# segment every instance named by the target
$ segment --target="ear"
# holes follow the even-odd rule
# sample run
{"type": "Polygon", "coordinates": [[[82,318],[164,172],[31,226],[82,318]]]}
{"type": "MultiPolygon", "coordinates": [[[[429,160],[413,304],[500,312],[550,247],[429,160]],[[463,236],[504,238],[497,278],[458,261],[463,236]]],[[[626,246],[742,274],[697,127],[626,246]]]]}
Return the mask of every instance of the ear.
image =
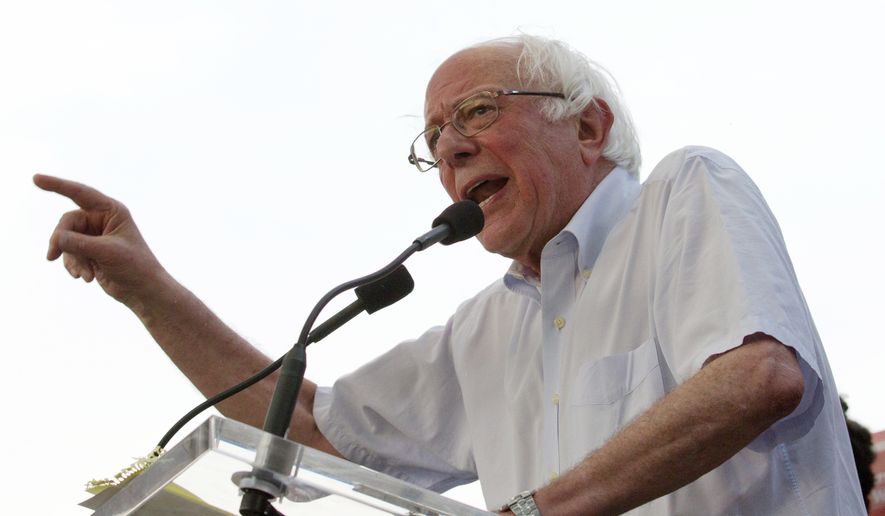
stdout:
{"type": "Polygon", "coordinates": [[[602,99],[594,98],[594,102],[588,105],[580,114],[578,120],[578,134],[583,161],[587,165],[591,165],[601,158],[613,121],[613,115],[607,103],[602,99]]]}

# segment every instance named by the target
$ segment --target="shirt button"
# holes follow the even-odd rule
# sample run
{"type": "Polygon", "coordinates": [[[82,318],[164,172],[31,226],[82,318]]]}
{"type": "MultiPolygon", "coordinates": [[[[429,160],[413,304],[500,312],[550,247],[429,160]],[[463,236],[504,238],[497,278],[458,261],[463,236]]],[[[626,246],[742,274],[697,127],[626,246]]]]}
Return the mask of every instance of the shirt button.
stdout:
{"type": "Polygon", "coordinates": [[[560,400],[559,395],[558,393],[554,393],[552,396],[552,403],[554,406],[558,406],[560,400]]]}
{"type": "Polygon", "coordinates": [[[564,318],[560,316],[557,316],[554,320],[554,325],[557,330],[561,330],[565,326],[566,322],[564,318]]]}
{"type": "Polygon", "coordinates": [[[584,279],[589,279],[592,273],[592,270],[590,269],[584,269],[581,273],[584,279]]]}
{"type": "Polygon", "coordinates": [[[553,481],[558,477],[558,473],[554,471],[551,471],[549,476],[549,480],[552,482],[553,481]]]}

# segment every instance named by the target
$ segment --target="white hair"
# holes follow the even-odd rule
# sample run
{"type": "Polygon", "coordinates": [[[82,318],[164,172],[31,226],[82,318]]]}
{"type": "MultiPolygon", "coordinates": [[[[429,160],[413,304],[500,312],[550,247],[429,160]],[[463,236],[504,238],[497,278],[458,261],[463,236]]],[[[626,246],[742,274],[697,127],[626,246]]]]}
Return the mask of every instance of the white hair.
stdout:
{"type": "Polygon", "coordinates": [[[550,121],[558,121],[578,114],[591,104],[601,108],[595,99],[601,99],[607,104],[613,116],[613,121],[603,153],[604,157],[629,171],[634,176],[638,175],[641,159],[639,144],[629,112],[621,101],[618,87],[612,76],[601,66],[561,41],[525,34],[512,37],[496,39],[475,45],[475,47],[496,47],[521,48],[516,71],[521,87],[544,88],[565,94],[565,100],[549,98],[540,101],[542,114],[550,121]]]}

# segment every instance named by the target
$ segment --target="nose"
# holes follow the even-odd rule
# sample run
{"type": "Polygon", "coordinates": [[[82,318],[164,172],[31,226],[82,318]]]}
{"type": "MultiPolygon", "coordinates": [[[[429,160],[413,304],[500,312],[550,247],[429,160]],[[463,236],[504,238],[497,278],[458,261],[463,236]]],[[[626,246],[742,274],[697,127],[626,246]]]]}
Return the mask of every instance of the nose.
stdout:
{"type": "Polygon", "coordinates": [[[476,141],[472,138],[465,137],[449,124],[448,126],[442,128],[437,144],[437,157],[451,167],[457,167],[461,166],[480,151],[476,141]]]}

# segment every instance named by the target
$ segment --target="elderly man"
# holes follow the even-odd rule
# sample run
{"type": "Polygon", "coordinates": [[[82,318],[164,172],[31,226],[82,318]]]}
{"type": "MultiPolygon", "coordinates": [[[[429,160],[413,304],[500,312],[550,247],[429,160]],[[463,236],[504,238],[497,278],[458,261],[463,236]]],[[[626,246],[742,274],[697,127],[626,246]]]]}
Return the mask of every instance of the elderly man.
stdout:
{"type": "MultiPolygon", "coordinates": [[[[486,43],[458,52],[442,64],[428,83],[425,111],[427,129],[415,140],[408,159],[422,171],[437,167],[442,184],[453,200],[472,199],[481,204],[487,222],[479,238],[486,250],[514,259],[508,274],[463,304],[447,323],[397,347],[326,389],[304,382],[289,437],[437,491],[479,478],[489,507],[524,514],[786,514],[863,514],[842,412],[827,361],[798,286],[778,228],[756,187],[732,160],[708,148],[684,148],[664,158],[641,187],[637,179],[639,152],[628,116],[605,76],[582,56],[556,41],[523,36],[486,43]]],[[[160,266],[122,205],[83,185],[37,175],[37,186],[71,197],[81,208],[64,216],[52,236],[48,258],[62,256],[71,275],[97,281],[112,296],[132,308],[164,350],[204,394],[213,394],[266,366],[270,360],[241,339],[160,266]]],[[[220,406],[225,415],[259,426],[274,384],[270,379],[220,406]]]]}

